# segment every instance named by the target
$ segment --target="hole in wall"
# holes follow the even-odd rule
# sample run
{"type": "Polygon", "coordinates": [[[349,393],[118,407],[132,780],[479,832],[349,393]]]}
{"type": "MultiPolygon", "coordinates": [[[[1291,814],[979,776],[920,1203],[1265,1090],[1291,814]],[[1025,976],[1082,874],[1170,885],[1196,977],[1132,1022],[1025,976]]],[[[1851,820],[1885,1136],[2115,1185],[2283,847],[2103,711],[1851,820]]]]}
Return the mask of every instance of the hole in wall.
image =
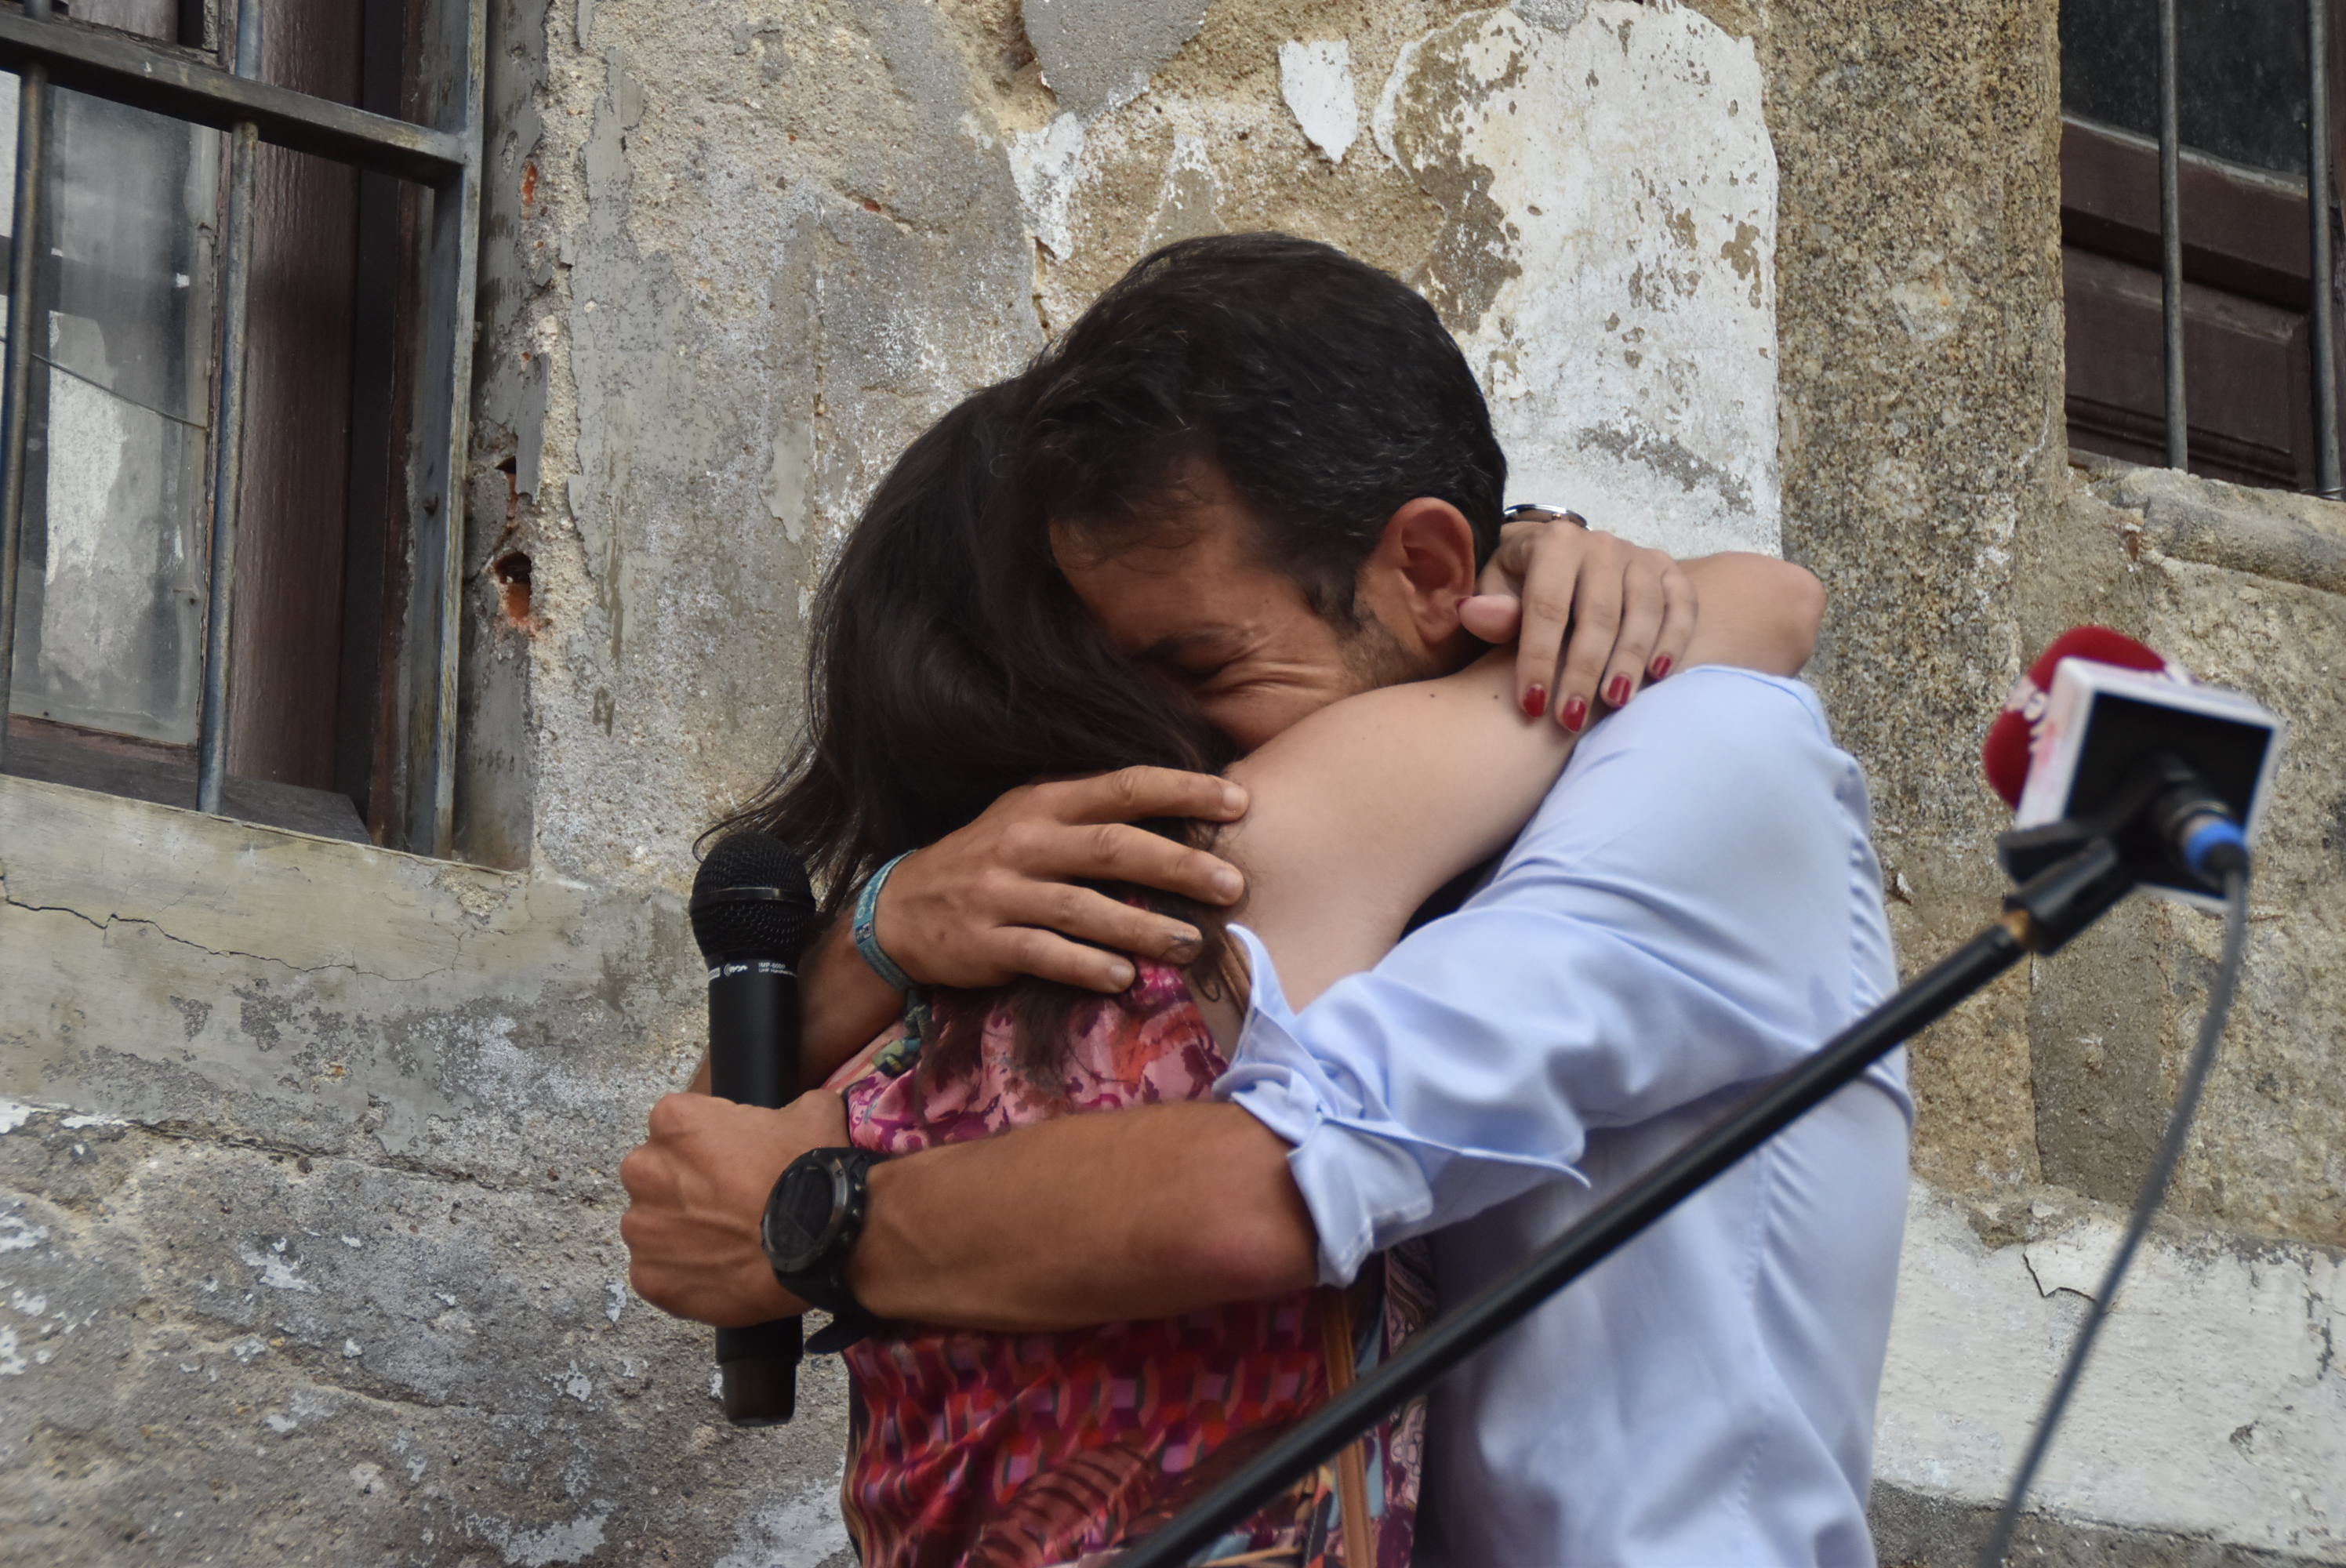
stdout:
{"type": "Polygon", "coordinates": [[[504,612],[508,621],[520,629],[534,633],[537,628],[533,607],[532,560],[527,554],[515,549],[499,555],[492,562],[492,571],[500,586],[504,612]]]}

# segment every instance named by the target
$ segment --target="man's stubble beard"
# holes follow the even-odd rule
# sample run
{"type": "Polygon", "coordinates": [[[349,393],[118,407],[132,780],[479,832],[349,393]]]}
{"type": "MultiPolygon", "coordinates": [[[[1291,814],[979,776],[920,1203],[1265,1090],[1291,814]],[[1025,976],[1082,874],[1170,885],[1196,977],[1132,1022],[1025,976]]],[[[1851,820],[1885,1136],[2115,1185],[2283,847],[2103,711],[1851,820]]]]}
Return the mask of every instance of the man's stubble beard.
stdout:
{"type": "Polygon", "coordinates": [[[1449,672],[1429,654],[1413,652],[1373,611],[1357,612],[1351,626],[1337,627],[1340,654],[1356,693],[1437,677],[1449,672]]]}

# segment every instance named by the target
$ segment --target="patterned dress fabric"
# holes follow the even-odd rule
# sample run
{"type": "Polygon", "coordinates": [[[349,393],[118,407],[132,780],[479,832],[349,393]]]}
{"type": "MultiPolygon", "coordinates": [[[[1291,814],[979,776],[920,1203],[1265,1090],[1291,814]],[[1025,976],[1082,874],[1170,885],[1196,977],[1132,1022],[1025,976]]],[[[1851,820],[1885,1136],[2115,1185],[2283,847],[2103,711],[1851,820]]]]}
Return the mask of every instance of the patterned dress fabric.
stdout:
{"type": "MultiPolygon", "coordinates": [[[[1166,1319],[1062,1333],[1007,1334],[895,1324],[847,1349],[852,1423],[842,1503],[865,1568],[1093,1568],[1164,1521],[1329,1397],[1330,1326],[1350,1326],[1353,1360],[1365,1373],[1431,1315],[1423,1256],[1404,1247],[1365,1268],[1350,1291],[1311,1290],[1166,1319]]],[[[1077,1013],[1051,1083],[1036,1083],[1015,1064],[1007,1013],[989,1015],[976,1061],[954,1072],[921,1071],[919,1041],[899,1025],[832,1080],[844,1093],[852,1143],[894,1156],[1062,1115],[1204,1097],[1226,1065],[1179,971],[1145,963],[1132,993],[1077,1013]]],[[[1356,1553],[1344,1539],[1336,1470],[1324,1467],[1226,1536],[1207,1560],[1273,1568],[1406,1568],[1414,1525],[1423,1424],[1423,1404],[1413,1402],[1363,1445],[1372,1551],[1356,1553]]],[[[938,994],[937,1006],[987,1005],[988,996],[938,994]]]]}

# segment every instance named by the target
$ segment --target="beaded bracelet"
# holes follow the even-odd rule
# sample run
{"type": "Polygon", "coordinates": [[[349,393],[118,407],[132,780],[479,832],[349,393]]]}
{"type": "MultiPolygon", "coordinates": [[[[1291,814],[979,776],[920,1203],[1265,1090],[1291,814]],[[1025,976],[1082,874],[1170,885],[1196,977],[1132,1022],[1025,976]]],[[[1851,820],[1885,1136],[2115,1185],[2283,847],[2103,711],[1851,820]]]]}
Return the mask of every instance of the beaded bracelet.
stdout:
{"type": "Polygon", "coordinates": [[[877,940],[875,927],[878,900],[887,879],[912,851],[907,851],[885,862],[865,884],[857,900],[852,921],[852,938],[857,951],[875,973],[892,988],[910,993],[917,990],[916,983],[889,957],[877,940]]]}

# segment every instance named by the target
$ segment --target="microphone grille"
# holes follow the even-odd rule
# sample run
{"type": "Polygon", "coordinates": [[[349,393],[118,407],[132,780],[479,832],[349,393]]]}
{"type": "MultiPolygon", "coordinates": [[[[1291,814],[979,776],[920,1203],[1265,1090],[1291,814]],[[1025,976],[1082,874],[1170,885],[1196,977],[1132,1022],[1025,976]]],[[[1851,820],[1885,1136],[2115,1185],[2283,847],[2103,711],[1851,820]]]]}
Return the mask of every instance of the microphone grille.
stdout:
{"type": "Polygon", "coordinates": [[[1992,788],[2009,806],[2018,807],[2031,765],[2035,730],[2045,697],[2063,660],[2073,657],[2138,670],[2172,671],[2161,655],[2136,639],[2105,626],[2086,625],[2070,628],[2049,644],[2017,683],[1982,744],[1983,769],[1992,788]]]}
{"type": "Polygon", "coordinates": [[[816,917],[816,903],[803,858],[787,843],[763,832],[745,831],[729,835],[713,846],[696,876],[688,909],[695,939],[705,959],[711,962],[761,958],[794,963],[816,917]]]}
{"type": "Polygon", "coordinates": [[[2039,688],[2049,688],[2060,661],[2072,657],[2128,668],[2157,672],[2168,668],[2168,661],[2151,647],[2130,636],[2108,627],[2088,624],[2070,628],[2050,643],[2030,668],[2029,680],[2039,688]]]}
{"type": "Polygon", "coordinates": [[[1989,785],[2006,805],[2016,809],[2024,791],[2030,757],[2032,724],[2022,710],[2009,708],[1997,716],[1982,744],[1982,766],[1989,785]]]}

